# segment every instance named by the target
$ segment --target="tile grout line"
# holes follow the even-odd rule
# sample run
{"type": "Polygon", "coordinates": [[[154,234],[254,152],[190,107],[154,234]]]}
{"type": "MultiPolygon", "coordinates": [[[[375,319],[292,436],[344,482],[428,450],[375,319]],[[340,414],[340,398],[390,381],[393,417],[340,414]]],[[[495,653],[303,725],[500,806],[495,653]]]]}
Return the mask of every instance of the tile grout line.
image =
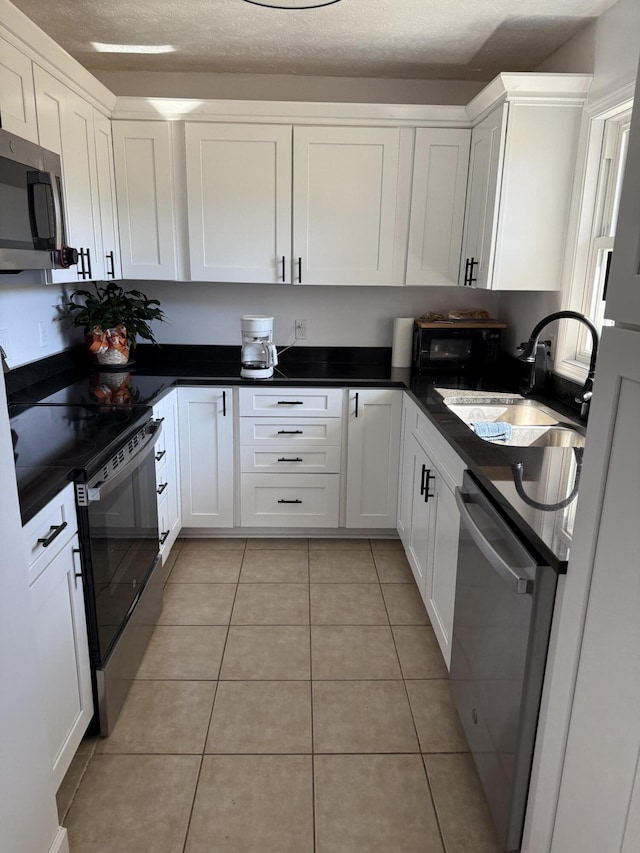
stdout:
{"type": "Polygon", "coordinates": [[[312,807],[312,845],[314,853],[316,853],[317,846],[316,831],[316,802],[315,779],[315,751],[314,728],[313,693],[312,632],[311,605],[311,573],[310,564],[311,551],[309,539],[307,541],[307,569],[308,585],[309,607],[309,675],[311,738],[311,791],[312,799],[311,803],[312,807]]]}
{"type": "Polygon", "coordinates": [[[206,748],[217,698],[221,672],[231,625],[231,618],[237,594],[242,567],[246,550],[246,539],[245,546],[242,550],[242,556],[233,601],[231,606],[225,639],[222,650],[212,705],[206,732],[204,738],[196,782],[194,789],[193,797],[186,826],[184,840],[182,848],[182,853],[186,853],[186,849],[199,785],[206,752],[206,748]]]}

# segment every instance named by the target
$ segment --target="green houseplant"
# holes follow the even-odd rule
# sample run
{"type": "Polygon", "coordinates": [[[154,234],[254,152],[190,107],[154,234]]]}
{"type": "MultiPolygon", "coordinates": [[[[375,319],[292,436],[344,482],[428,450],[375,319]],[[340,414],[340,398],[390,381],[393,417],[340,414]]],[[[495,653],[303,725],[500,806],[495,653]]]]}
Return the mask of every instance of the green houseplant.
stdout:
{"type": "Polygon", "coordinates": [[[71,319],[74,325],[84,329],[88,348],[93,357],[102,365],[126,364],[138,338],[157,344],[149,323],[154,320],[165,320],[158,300],[149,298],[138,290],[125,291],[120,285],[110,281],[104,288],[95,283],[95,292],[84,290],[75,290],[64,304],[64,314],[71,319]]]}

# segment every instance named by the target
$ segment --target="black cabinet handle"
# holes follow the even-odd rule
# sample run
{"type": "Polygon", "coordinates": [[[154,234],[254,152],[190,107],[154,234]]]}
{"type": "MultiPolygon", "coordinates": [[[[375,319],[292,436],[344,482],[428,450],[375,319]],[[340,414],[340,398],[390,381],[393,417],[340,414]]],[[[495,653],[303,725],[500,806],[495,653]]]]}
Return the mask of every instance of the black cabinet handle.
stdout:
{"type": "Polygon", "coordinates": [[[474,266],[479,266],[479,262],[473,257],[466,259],[465,271],[464,286],[471,286],[477,282],[477,276],[474,276],[474,266]]]}
{"type": "Polygon", "coordinates": [[[161,533],[159,541],[160,545],[163,545],[168,537],[170,533],[170,531],[169,530],[161,533]]]}
{"type": "Polygon", "coordinates": [[[282,282],[285,282],[286,279],[285,274],[285,256],[283,255],[281,259],[282,268],[282,272],[281,274],[282,278],[282,282]]]}
{"type": "Polygon", "coordinates": [[[88,268],[88,278],[91,279],[92,277],[92,270],[90,252],[90,248],[87,248],[86,251],[87,260],[88,268]]]}
{"type": "Polygon", "coordinates": [[[160,495],[161,495],[168,485],[168,483],[164,483],[160,485],[159,485],[157,489],[157,493],[160,495]]]}
{"type": "Polygon", "coordinates": [[[155,458],[156,461],[160,461],[166,454],[166,450],[163,450],[163,451],[156,453],[155,458]]]}
{"type": "Polygon", "coordinates": [[[356,418],[360,415],[358,415],[359,407],[359,394],[357,391],[355,394],[355,416],[356,418]]]}
{"type": "Polygon", "coordinates": [[[76,555],[80,555],[80,549],[73,548],[72,551],[72,557],[74,565],[74,574],[75,578],[81,578],[83,577],[81,568],[80,570],[75,569],[76,555]]]}
{"type": "Polygon", "coordinates": [[[78,259],[78,263],[77,276],[83,279],[86,279],[87,273],[85,258],[86,256],[85,249],[81,248],[77,249],[78,259]]]}
{"type": "Polygon", "coordinates": [[[108,267],[106,273],[107,277],[115,278],[115,268],[114,251],[106,252],[106,258],[110,263],[110,270],[108,267]]]}
{"type": "Polygon", "coordinates": [[[421,475],[420,496],[424,495],[426,490],[426,486],[425,479],[427,471],[428,470],[424,464],[422,466],[421,475]]]}
{"type": "Polygon", "coordinates": [[[277,461],[280,462],[302,462],[303,460],[304,459],[298,457],[294,458],[286,458],[282,457],[284,458],[278,458],[277,461]]]}
{"type": "Polygon", "coordinates": [[[279,499],[277,504],[302,504],[302,501],[299,499],[288,500],[286,499],[279,499]]]}
{"type": "Polygon", "coordinates": [[[301,257],[299,257],[297,262],[298,268],[298,282],[302,284],[302,272],[301,261],[301,257]]]}
{"type": "Polygon", "coordinates": [[[292,434],[290,435],[297,434],[303,434],[303,430],[280,430],[276,433],[279,434],[292,434]]]}
{"type": "Polygon", "coordinates": [[[304,401],[297,401],[279,400],[281,401],[277,401],[277,405],[304,405],[304,401]]]}
{"type": "Polygon", "coordinates": [[[423,474],[425,491],[424,492],[424,498],[426,503],[431,498],[435,497],[435,493],[429,491],[430,483],[431,479],[435,481],[435,475],[431,475],[431,469],[423,467],[423,474]]]}
{"type": "Polygon", "coordinates": [[[226,417],[226,392],[224,391],[222,392],[223,410],[223,417],[226,417]]]}
{"type": "Polygon", "coordinates": [[[53,525],[50,527],[50,531],[48,535],[44,537],[37,539],[37,543],[42,545],[43,548],[48,547],[60,534],[68,525],[66,521],[58,525],[53,525]]]}

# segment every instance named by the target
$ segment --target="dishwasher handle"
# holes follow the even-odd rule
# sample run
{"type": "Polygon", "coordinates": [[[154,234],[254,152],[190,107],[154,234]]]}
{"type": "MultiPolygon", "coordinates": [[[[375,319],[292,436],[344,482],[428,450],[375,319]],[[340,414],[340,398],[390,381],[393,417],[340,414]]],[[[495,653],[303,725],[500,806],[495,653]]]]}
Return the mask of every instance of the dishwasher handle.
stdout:
{"type": "Polygon", "coordinates": [[[478,548],[499,576],[510,586],[514,586],[516,594],[527,594],[532,592],[534,584],[531,578],[522,575],[505,561],[501,555],[495,550],[485,537],[469,511],[464,498],[464,492],[457,486],[455,492],[455,500],[461,515],[461,519],[478,548]]]}

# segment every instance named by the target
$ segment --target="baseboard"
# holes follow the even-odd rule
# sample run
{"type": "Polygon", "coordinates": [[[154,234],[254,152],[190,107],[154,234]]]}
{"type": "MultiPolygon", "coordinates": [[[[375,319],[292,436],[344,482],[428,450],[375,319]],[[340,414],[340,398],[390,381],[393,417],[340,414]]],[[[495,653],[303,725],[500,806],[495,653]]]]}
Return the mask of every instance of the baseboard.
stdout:
{"type": "Polygon", "coordinates": [[[59,826],[55,839],[49,849],[48,853],[70,853],[70,850],[67,831],[65,827],[59,826]]]}
{"type": "Polygon", "coordinates": [[[181,530],[179,539],[226,538],[303,538],[307,539],[318,538],[349,539],[399,539],[396,528],[359,529],[353,528],[293,528],[289,527],[277,528],[236,527],[232,528],[187,528],[181,530]]]}

